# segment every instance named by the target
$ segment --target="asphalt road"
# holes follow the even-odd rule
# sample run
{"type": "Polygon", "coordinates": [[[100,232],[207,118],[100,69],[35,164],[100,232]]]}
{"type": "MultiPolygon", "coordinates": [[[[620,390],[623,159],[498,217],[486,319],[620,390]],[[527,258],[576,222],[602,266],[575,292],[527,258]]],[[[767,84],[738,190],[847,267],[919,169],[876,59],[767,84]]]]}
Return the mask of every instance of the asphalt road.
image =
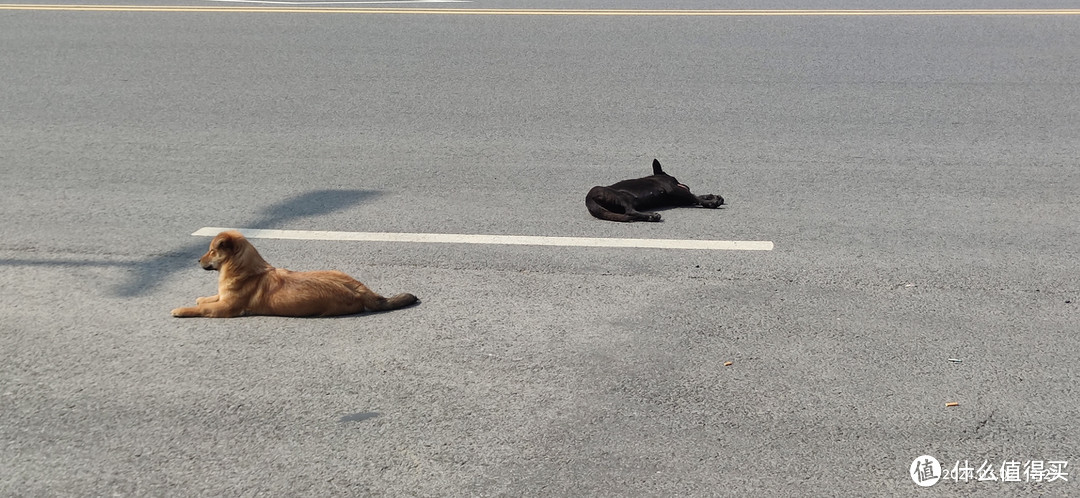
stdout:
{"type": "MultiPolygon", "coordinates": [[[[498,495],[578,496],[1076,494],[1079,477],[1001,482],[1006,463],[1076,461],[1080,438],[1077,374],[1080,116],[1080,15],[993,15],[701,17],[427,15],[423,14],[20,11],[0,9],[0,494],[9,496],[498,495]],[[204,226],[321,230],[774,241],[774,251],[756,252],[253,240],[277,267],[345,270],[381,293],[413,292],[423,304],[391,313],[328,319],[174,319],[168,311],[214,291],[215,276],[194,264],[210,240],[189,234],[204,226]],[[591,219],[582,202],[589,187],[647,174],[653,157],[693,190],[724,195],[728,208],[665,210],[662,224],[618,224],[591,219]],[[915,485],[908,468],[919,455],[993,466],[997,480],[915,485]]],[[[509,6],[480,2],[439,8],[509,6]]]]}

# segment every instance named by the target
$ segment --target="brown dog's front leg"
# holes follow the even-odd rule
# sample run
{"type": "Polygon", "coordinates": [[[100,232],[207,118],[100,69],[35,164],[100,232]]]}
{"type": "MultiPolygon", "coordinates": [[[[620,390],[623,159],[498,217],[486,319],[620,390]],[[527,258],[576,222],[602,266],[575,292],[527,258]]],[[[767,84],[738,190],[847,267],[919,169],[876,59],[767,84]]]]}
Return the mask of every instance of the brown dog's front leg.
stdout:
{"type": "Polygon", "coordinates": [[[196,300],[196,304],[199,305],[203,304],[217,302],[220,298],[219,294],[214,296],[202,297],[198,297],[196,300]]]}
{"type": "Polygon", "coordinates": [[[201,312],[199,307],[182,307],[171,310],[172,317],[198,317],[203,316],[201,312]]]}
{"type": "Polygon", "coordinates": [[[232,307],[225,305],[219,301],[203,303],[195,307],[178,308],[171,311],[174,317],[200,317],[223,318],[229,318],[239,316],[243,314],[242,310],[238,310],[232,307]]]}

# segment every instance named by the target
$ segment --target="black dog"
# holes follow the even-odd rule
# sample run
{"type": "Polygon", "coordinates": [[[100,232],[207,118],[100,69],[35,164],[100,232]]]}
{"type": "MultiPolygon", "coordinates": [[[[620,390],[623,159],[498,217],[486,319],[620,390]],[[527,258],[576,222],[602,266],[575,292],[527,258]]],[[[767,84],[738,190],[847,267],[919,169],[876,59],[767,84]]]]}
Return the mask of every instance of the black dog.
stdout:
{"type": "Polygon", "coordinates": [[[717,208],[725,203],[721,196],[711,194],[698,196],[690,192],[689,187],[662,171],[660,163],[654,158],[653,165],[653,175],[642,178],[622,181],[606,187],[602,186],[593,187],[586,196],[586,205],[591,215],[604,220],[625,222],[636,221],[647,221],[656,222],[662,220],[659,213],[638,211],[668,207],[694,206],[698,205],[707,208],[717,208]]]}

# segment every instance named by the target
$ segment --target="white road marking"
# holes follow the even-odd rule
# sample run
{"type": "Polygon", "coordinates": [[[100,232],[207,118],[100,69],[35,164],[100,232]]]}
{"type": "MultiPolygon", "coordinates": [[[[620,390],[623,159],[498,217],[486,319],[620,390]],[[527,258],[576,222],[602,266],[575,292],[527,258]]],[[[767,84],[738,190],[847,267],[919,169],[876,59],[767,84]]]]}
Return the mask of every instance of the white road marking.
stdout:
{"type": "Polygon", "coordinates": [[[222,6],[185,6],[61,4],[0,4],[0,10],[109,12],[248,13],[394,14],[435,15],[497,15],[584,16],[717,16],[725,17],[742,16],[1032,16],[1055,15],[1080,16],[1080,9],[988,9],[904,10],[867,9],[861,10],[676,10],[616,9],[579,9],[449,8],[412,6],[402,7],[348,6],[348,4],[371,4],[472,3],[467,0],[331,0],[310,2],[278,0],[210,0],[222,3],[237,3],[246,5],[222,6]],[[253,5],[275,3],[280,5],[253,5]]]}
{"type": "Polygon", "coordinates": [[[214,236],[225,230],[239,230],[245,237],[277,239],[383,242],[479,244],[581,247],[645,248],[670,249],[768,251],[774,248],[772,241],[735,241],[713,240],[662,239],[606,238],[499,235],[469,234],[407,233],[324,231],[289,230],[204,227],[191,234],[195,236],[214,236]]]}
{"type": "Polygon", "coordinates": [[[669,9],[665,10],[633,9],[526,9],[504,8],[448,8],[411,6],[407,7],[348,7],[347,4],[416,4],[439,3],[472,3],[470,0],[329,0],[308,2],[295,0],[209,0],[224,3],[248,4],[243,6],[222,6],[218,7],[173,5],[115,5],[26,3],[20,4],[0,4],[0,10],[109,12],[160,12],[271,13],[398,14],[463,15],[622,16],[719,16],[723,17],[742,16],[1030,16],[1057,15],[1080,16],[1080,9],[951,9],[939,10],[923,9],[891,10],[887,9],[837,10],[755,10],[749,9],[735,10],[669,9]],[[250,4],[279,4],[278,6],[250,4]]]}

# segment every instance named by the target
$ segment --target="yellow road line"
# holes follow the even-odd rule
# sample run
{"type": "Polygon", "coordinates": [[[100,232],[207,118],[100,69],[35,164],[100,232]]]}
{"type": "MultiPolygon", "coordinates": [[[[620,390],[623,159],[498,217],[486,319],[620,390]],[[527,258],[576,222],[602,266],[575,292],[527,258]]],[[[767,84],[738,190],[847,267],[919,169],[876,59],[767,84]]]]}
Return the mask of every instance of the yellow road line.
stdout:
{"type": "Polygon", "coordinates": [[[926,10],[895,9],[889,10],[660,10],[590,9],[586,10],[564,9],[511,9],[427,8],[370,8],[278,7],[256,6],[249,4],[242,6],[161,6],[137,5],[0,4],[0,10],[120,12],[183,12],[206,13],[219,12],[274,13],[340,13],[363,14],[427,14],[450,15],[502,15],[579,16],[684,16],[688,17],[791,16],[1015,16],[1080,15],[1080,9],[960,9],[926,10]]]}

